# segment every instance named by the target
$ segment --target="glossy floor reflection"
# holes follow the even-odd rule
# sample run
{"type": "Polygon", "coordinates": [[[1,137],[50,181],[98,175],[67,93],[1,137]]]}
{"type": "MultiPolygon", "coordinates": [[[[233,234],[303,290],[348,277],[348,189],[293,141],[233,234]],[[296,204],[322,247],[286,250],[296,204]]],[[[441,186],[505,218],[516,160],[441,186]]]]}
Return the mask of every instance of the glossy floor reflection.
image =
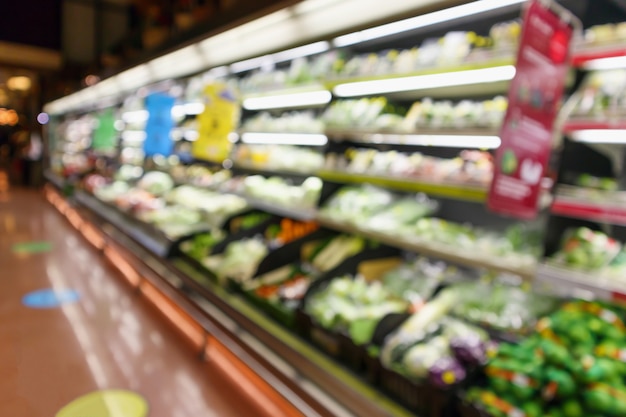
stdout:
{"type": "Polygon", "coordinates": [[[255,416],[259,414],[233,383],[218,372],[207,372],[207,365],[196,360],[176,333],[159,319],[158,315],[126,286],[95,249],[88,245],[56,210],[36,191],[12,190],[0,203],[0,294],[0,416],[31,417],[52,417],[65,405],[80,396],[99,389],[124,389],[134,391],[146,398],[150,408],[149,417],[255,416]],[[24,294],[46,288],[78,290],[80,300],[52,309],[30,309],[21,304],[24,294]],[[32,253],[11,251],[15,244],[34,241],[51,243],[51,251],[32,253]]]}

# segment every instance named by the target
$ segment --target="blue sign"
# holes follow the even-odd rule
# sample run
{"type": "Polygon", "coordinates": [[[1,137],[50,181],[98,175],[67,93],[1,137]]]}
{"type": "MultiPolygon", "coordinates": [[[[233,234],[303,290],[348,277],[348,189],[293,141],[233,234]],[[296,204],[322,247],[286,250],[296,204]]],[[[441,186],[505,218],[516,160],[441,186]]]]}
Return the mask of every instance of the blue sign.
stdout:
{"type": "Polygon", "coordinates": [[[171,131],[174,126],[174,122],[171,114],[175,101],[174,97],[161,93],[155,93],[146,97],[146,108],[149,114],[145,129],[146,133],[146,137],[143,147],[146,156],[160,155],[167,156],[171,155],[173,148],[173,142],[171,136],[171,131]]]}
{"type": "Polygon", "coordinates": [[[22,302],[26,307],[42,309],[59,307],[63,304],[72,303],[78,301],[80,297],[77,291],[71,290],[61,290],[45,289],[32,292],[23,297],[22,302]]]}

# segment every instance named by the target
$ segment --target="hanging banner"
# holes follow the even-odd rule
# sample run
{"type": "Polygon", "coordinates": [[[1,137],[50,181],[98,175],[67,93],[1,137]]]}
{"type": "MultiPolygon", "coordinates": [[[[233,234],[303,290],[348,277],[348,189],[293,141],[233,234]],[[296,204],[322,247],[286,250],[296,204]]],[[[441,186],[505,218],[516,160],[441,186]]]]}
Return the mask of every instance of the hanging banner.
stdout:
{"type": "Polygon", "coordinates": [[[115,121],[115,116],[112,109],[107,109],[97,116],[97,125],[93,133],[92,146],[93,150],[106,153],[115,151],[118,137],[118,133],[114,127],[115,121]]]}
{"type": "Polygon", "coordinates": [[[527,6],[522,31],[522,36],[517,58],[516,75],[512,81],[508,98],[509,104],[500,135],[502,143],[496,154],[495,171],[487,204],[491,211],[524,219],[531,219],[537,216],[541,185],[551,154],[555,120],[559,110],[571,59],[571,43],[575,27],[579,27],[576,17],[550,0],[531,0],[527,6]]]}
{"type": "Polygon", "coordinates": [[[234,94],[226,85],[214,83],[209,85],[204,89],[205,97],[205,106],[204,110],[198,117],[198,137],[192,146],[192,156],[197,159],[221,163],[229,157],[232,145],[229,140],[229,136],[235,129],[237,125],[239,116],[239,108],[234,94]]]}
{"type": "Polygon", "coordinates": [[[174,97],[161,93],[154,93],[145,98],[146,109],[149,114],[145,129],[146,137],[143,147],[146,156],[150,156],[159,155],[168,156],[172,153],[173,147],[173,142],[171,136],[171,131],[174,126],[174,122],[171,114],[175,101],[174,97]]]}

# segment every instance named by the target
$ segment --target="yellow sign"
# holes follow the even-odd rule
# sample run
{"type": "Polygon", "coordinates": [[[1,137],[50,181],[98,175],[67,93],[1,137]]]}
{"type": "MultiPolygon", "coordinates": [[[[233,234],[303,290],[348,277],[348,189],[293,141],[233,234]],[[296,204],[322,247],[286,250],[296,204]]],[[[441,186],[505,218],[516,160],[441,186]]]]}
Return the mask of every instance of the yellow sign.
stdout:
{"type": "Polygon", "coordinates": [[[197,159],[206,160],[216,162],[222,162],[228,158],[231,150],[232,144],[229,140],[229,135],[235,130],[238,120],[239,114],[239,110],[235,96],[228,87],[222,84],[210,84],[204,90],[206,102],[204,112],[198,116],[198,139],[192,144],[192,156],[197,159]]]}
{"type": "Polygon", "coordinates": [[[73,401],[64,407],[57,413],[55,417],[146,417],[148,413],[148,405],[145,399],[139,395],[129,391],[119,390],[103,390],[90,393],[73,401]]]}

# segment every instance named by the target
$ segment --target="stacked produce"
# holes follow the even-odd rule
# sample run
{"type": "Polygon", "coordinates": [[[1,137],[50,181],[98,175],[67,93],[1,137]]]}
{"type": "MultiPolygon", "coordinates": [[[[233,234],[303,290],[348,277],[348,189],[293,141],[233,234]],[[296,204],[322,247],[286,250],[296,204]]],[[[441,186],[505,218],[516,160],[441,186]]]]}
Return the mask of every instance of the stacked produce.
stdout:
{"type": "MultiPolygon", "coordinates": [[[[228,243],[223,253],[219,253],[204,257],[199,261],[221,281],[229,279],[240,284],[245,284],[253,278],[261,261],[271,252],[279,249],[289,243],[310,235],[318,229],[318,224],[310,222],[299,222],[288,219],[284,219],[278,223],[268,224],[263,233],[248,237],[228,243]]],[[[288,263],[291,259],[280,259],[288,263]]]]}
{"type": "Polygon", "coordinates": [[[323,273],[331,270],[347,259],[359,253],[366,248],[366,243],[362,238],[345,235],[339,235],[334,237],[313,242],[306,245],[299,261],[280,268],[248,282],[244,286],[244,290],[261,300],[278,308],[292,313],[297,308],[312,282],[318,279],[323,273]]]}
{"type": "Polygon", "coordinates": [[[501,124],[508,105],[507,98],[498,96],[493,99],[482,101],[463,100],[457,103],[449,101],[434,101],[430,99],[424,99],[413,104],[404,121],[404,126],[408,129],[419,131],[422,128],[440,129],[441,128],[457,129],[472,128],[499,128],[501,124]]]}
{"type": "Polygon", "coordinates": [[[498,96],[491,100],[479,101],[464,100],[457,103],[450,101],[434,101],[430,99],[415,102],[408,112],[401,107],[397,107],[388,102],[385,97],[381,97],[339,100],[332,103],[324,113],[322,119],[326,128],[337,129],[359,128],[373,131],[406,132],[418,132],[422,129],[431,129],[498,128],[502,122],[507,106],[506,98],[498,96]]]}
{"type": "Polygon", "coordinates": [[[311,210],[315,208],[319,199],[322,187],[322,181],[316,177],[310,177],[304,180],[301,185],[291,185],[284,178],[278,177],[274,177],[266,178],[260,175],[253,175],[246,177],[236,178],[224,184],[221,188],[224,191],[233,192],[249,197],[257,199],[286,208],[304,210],[311,210]]]}
{"type": "Polygon", "coordinates": [[[466,370],[482,365],[487,359],[487,352],[490,347],[489,338],[484,329],[501,332],[508,335],[519,334],[532,328],[540,316],[552,310],[555,305],[552,299],[534,294],[527,293],[516,287],[504,284],[489,285],[472,281],[462,281],[448,287],[405,322],[385,339],[380,355],[383,365],[411,379],[418,380],[428,378],[433,385],[443,388],[462,382],[466,375],[466,370]]]}
{"type": "Polygon", "coordinates": [[[595,273],[595,279],[604,278],[625,282],[626,264],[626,253],[622,244],[604,233],[584,228],[570,229],[566,232],[559,251],[552,256],[552,261],[557,265],[582,271],[595,273]]]}
{"type": "Polygon", "coordinates": [[[579,100],[577,106],[572,115],[579,118],[587,118],[600,119],[606,121],[606,118],[617,117],[626,113],[626,70],[618,69],[620,70],[613,70],[595,71],[589,74],[579,92],[579,100]]]}
{"type": "Polygon", "coordinates": [[[238,166],[249,167],[260,169],[306,173],[313,173],[322,168],[324,164],[324,156],[319,152],[313,149],[293,146],[267,145],[251,145],[241,144],[237,148],[234,158],[238,166]]]}
{"type": "Polygon", "coordinates": [[[309,58],[299,58],[292,61],[288,69],[276,69],[269,71],[264,69],[254,72],[240,81],[239,86],[240,90],[245,94],[254,93],[265,90],[314,84],[324,79],[328,74],[332,73],[332,69],[337,59],[337,52],[330,52],[309,58]]]}
{"type": "Polygon", "coordinates": [[[322,116],[322,120],[326,128],[333,129],[351,128],[354,129],[368,129],[380,131],[391,130],[401,130],[406,110],[401,108],[397,108],[389,103],[385,97],[375,97],[371,98],[351,99],[338,100],[334,102],[327,108],[322,116]]]}
{"type": "Polygon", "coordinates": [[[198,234],[192,238],[181,243],[180,248],[182,251],[197,261],[201,263],[211,255],[213,247],[223,240],[229,234],[233,234],[250,229],[270,219],[271,215],[261,212],[254,211],[231,219],[228,230],[218,227],[214,227],[208,232],[198,234]]]}
{"type": "Polygon", "coordinates": [[[324,130],[324,123],[320,120],[316,118],[314,112],[293,112],[285,113],[277,117],[272,116],[269,112],[262,112],[246,120],[242,127],[244,131],[255,132],[299,133],[322,133],[324,130]]]}
{"type": "Polygon", "coordinates": [[[352,173],[382,177],[403,178],[414,178],[429,182],[455,183],[482,186],[487,186],[491,181],[493,174],[493,158],[488,152],[474,151],[462,151],[457,158],[448,159],[433,157],[418,152],[406,153],[395,151],[381,151],[374,149],[351,148],[339,157],[329,156],[326,162],[327,169],[345,171],[352,173]]]}
{"type": "Polygon", "coordinates": [[[438,39],[429,39],[423,42],[419,48],[415,48],[403,50],[391,50],[378,54],[367,54],[357,55],[346,61],[338,60],[335,64],[336,76],[342,78],[353,77],[376,76],[396,74],[405,74],[428,68],[458,65],[468,59],[473,51],[479,51],[493,45],[493,39],[479,36],[472,32],[451,32],[438,39]]]}
{"type": "Polygon", "coordinates": [[[170,174],[178,184],[183,184],[181,183],[202,187],[207,187],[214,188],[231,178],[232,174],[230,170],[214,170],[202,165],[195,164],[190,166],[181,165],[177,165],[171,168],[170,174]]]}
{"type": "Polygon", "coordinates": [[[379,321],[389,313],[403,313],[420,309],[444,280],[455,273],[454,269],[441,262],[433,262],[425,258],[420,258],[414,261],[405,262],[390,268],[380,276],[350,275],[332,278],[327,285],[318,289],[307,300],[305,310],[317,324],[330,331],[348,335],[356,345],[364,345],[370,342],[375,328],[379,321]]]}
{"type": "Polygon", "coordinates": [[[621,23],[596,25],[586,29],[584,38],[586,43],[590,45],[598,45],[626,40],[626,23],[622,22],[621,23]]]}
{"type": "Polygon", "coordinates": [[[359,54],[349,57],[342,51],[334,51],[307,58],[294,59],[287,69],[264,68],[254,72],[240,81],[239,88],[245,95],[274,89],[323,83],[327,79],[340,79],[360,77],[377,77],[408,74],[435,67],[448,67],[462,64],[466,62],[483,62],[491,58],[502,56],[512,57],[518,44],[521,31],[521,24],[519,20],[495,24],[491,29],[488,37],[480,36],[473,32],[456,31],[448,33],[440,38],[427,39],[418,47],[400,50],[394,49],[384,51],[378,54],[374,53],[359,54]]]}
{"type": "Polygon", "coordinates": [[[480,388],[471,388],[465,398],[492,417],[501,417],[514,415],[522,417],[568,417],[621,416],[626,415],[626,368],[624,364],[622,351],[626,337],[626,327],[622,319],[624,312],[616,307],[588,301],[573,301],[539,322],[535,333],[518,344],[501,344],[496,355],[485,366],[486,383],[480,388]]]}
{"type": "Polygon", "coordinates": [[[406,198],[400,199],[388,191],[370,186],[345,186],[328,200],[320,211],[320,215],[330,220],[352,224],[360,229],[380,232],[396,238],[446,252],[457,253],[463,256],[470,256],[475,259],[487,259],[510,266],[531,267],[535,265],[541,241],[538,232],[518,226],[513,226],[504,233],[489,231],[436,218],[426,217],[435,213],[437,206],[421,195],[414,199],[406,198]]]}

